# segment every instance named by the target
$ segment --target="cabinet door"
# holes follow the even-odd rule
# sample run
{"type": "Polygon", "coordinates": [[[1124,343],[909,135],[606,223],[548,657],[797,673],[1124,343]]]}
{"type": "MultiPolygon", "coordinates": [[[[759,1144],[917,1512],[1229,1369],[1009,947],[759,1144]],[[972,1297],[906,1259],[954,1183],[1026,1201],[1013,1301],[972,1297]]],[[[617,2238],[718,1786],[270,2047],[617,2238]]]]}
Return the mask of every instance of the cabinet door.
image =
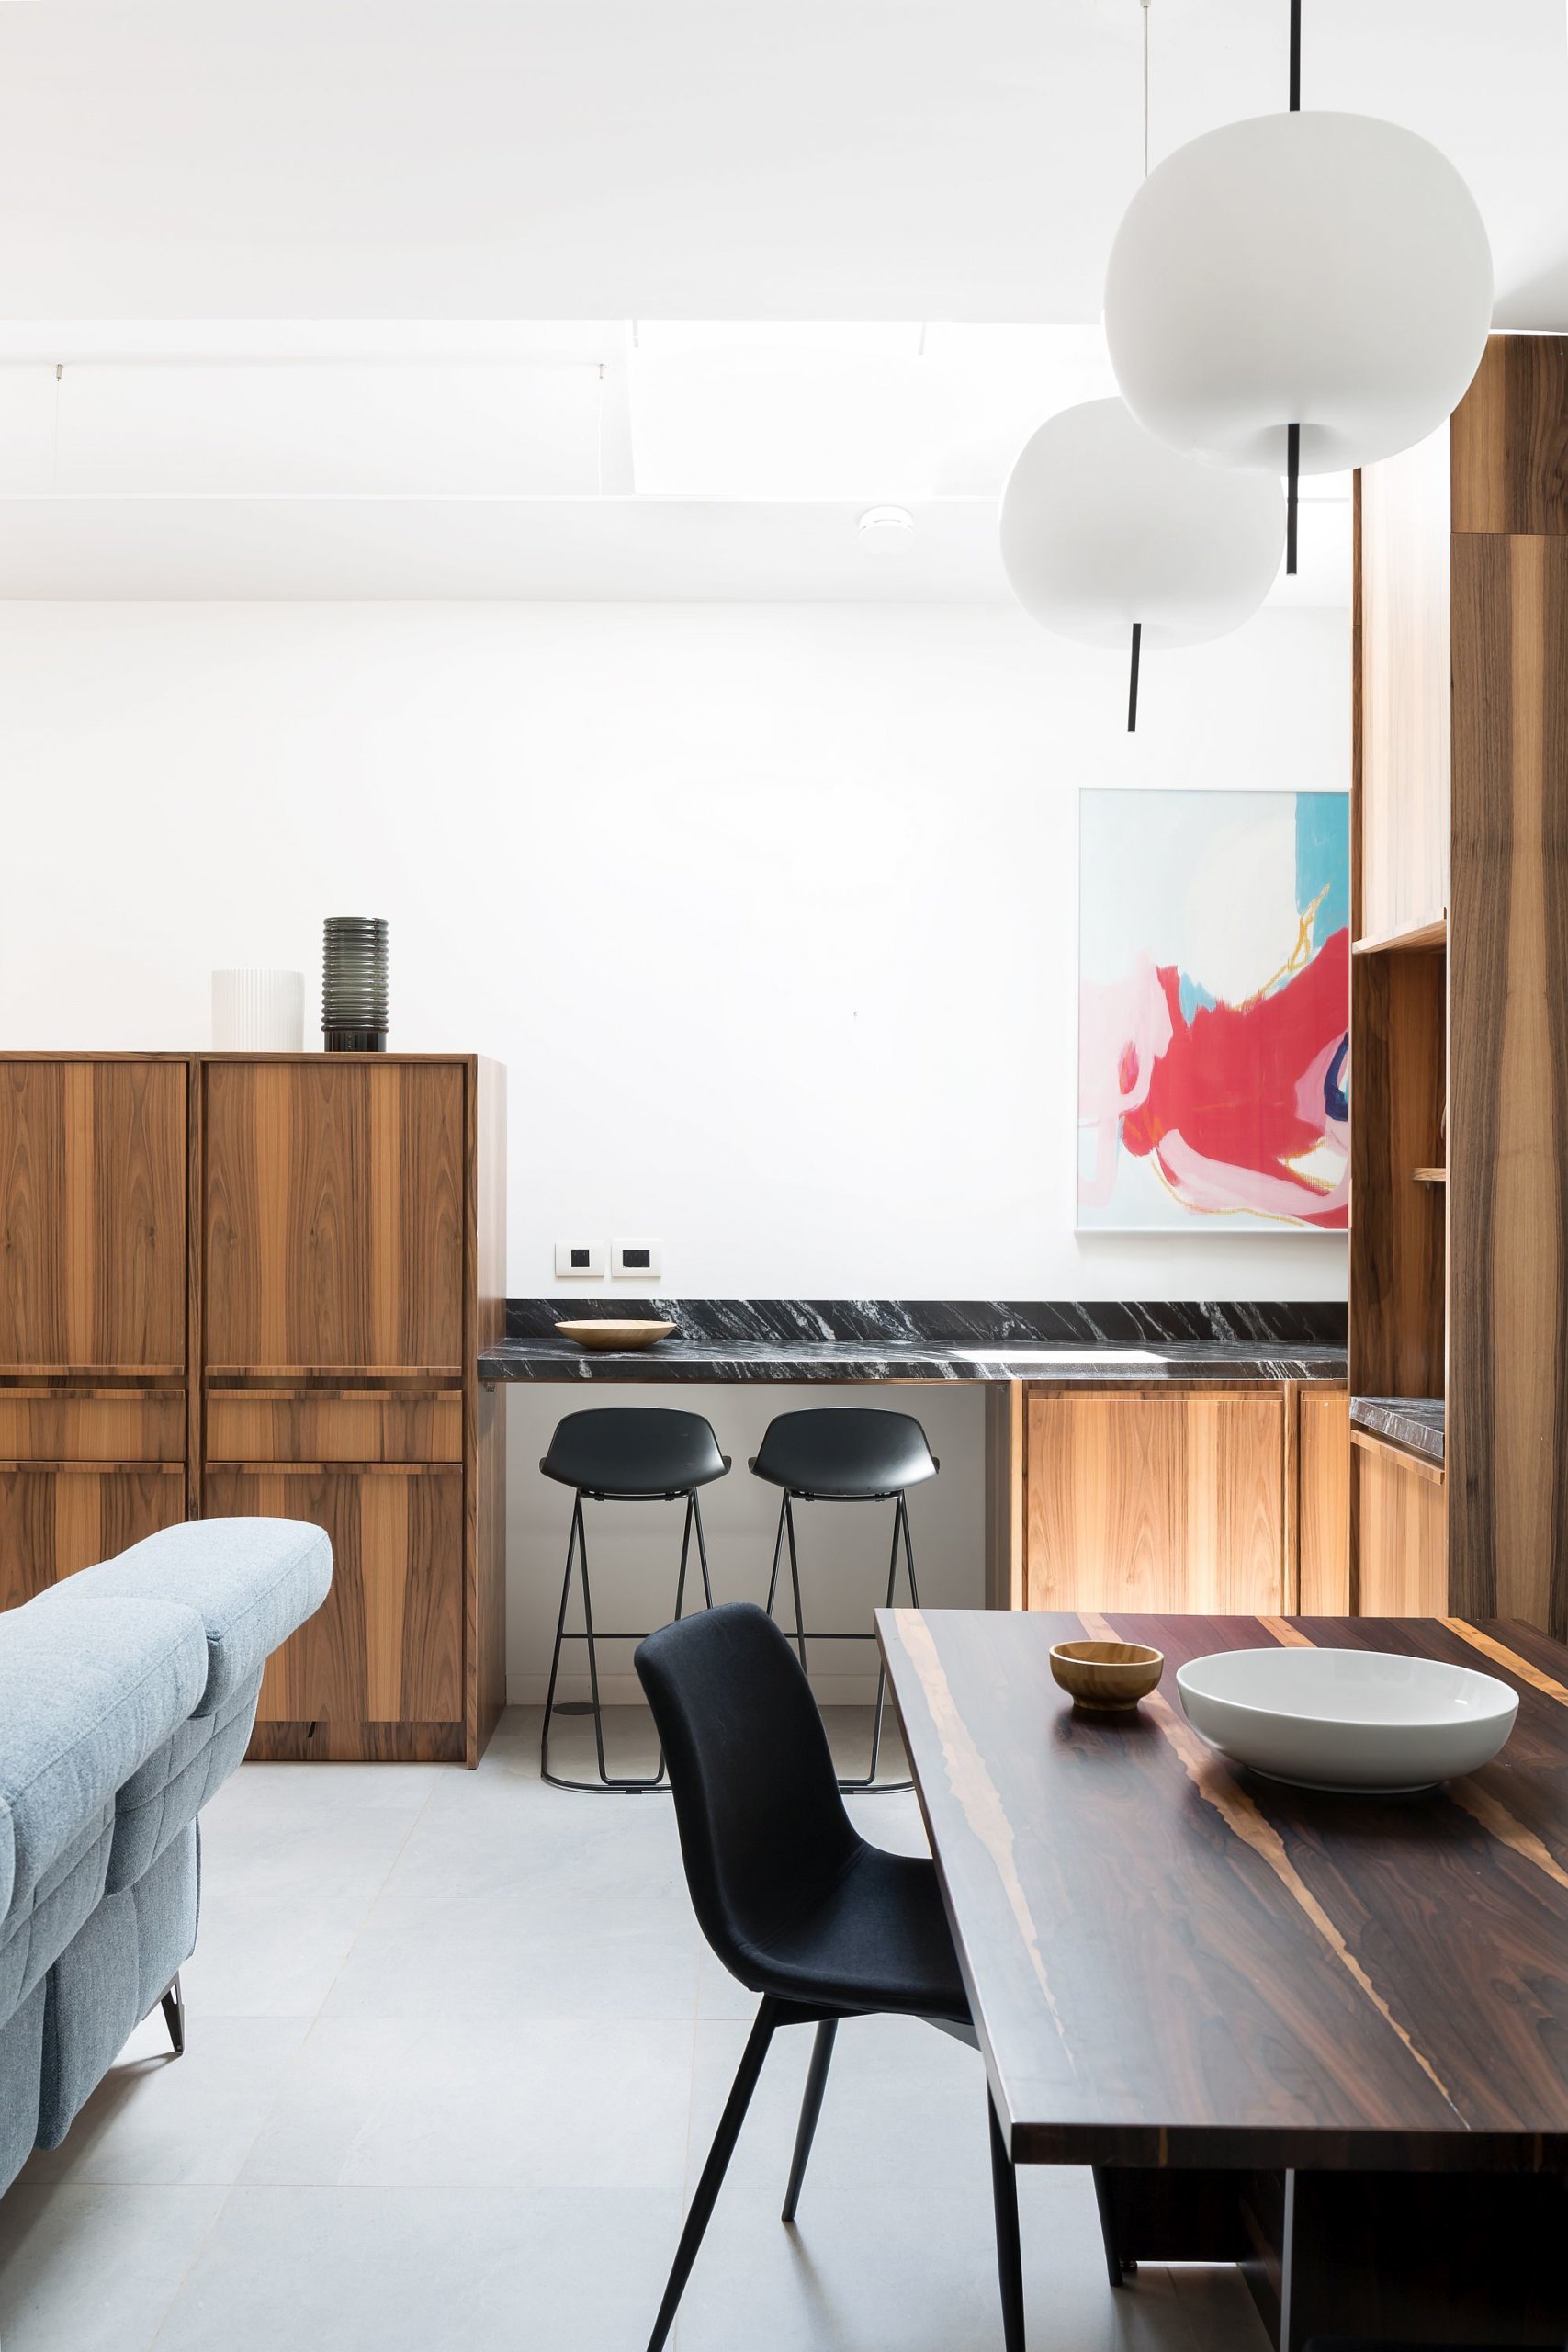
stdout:
{"type": "Polygon", "coordinates": [[[17,1607],[64,1577],[115,1555],[155,1531],[181,1522],[186,1516],[184,1464],[110,1465],[73,1464],[63,1467],[12,1466],[0,1469],[0,1608],[17,1607]]]}
{"type": "Polygon", "coordinates": [[[1350,1453],[1348,1396],[1344,1392],[1303,1390],[1299,1396],[1299,1613],[1345,1616],[1350,1612],[1348,1541],[1350,1453]]]}
{"type": "Polygon", "coordinates": [[[1027,1606],[1043,1610],[1113,1610],[1126,1612],[1274,1613],[1283,1599],[1283,1396],[1277,1392],[1264,1396],[1031,1395],[1027,1419],[1027,1606]]]}
{"type": "Polygon", "coordinates": [[[414,1063],[330,1057],[298,1062],[210,1062],[205,1065],[206,1363],[209,1371],[389,1370],[459,1379],[464,1361],[464,1289],[466,1071],[460,1063],[414,1063]]]}
{"type": "Polygon", "coordinates": [[[1442,1615],[1450,1612],[1446,1491],[1440,1476],[1390,1449],[1356,1443],[1353,1449],[1359,1613],[1370,1616],[1442,1615]]]}
{"type": "Polygon", "coordinates": [[[185,1366],[186,1308],[186,1065],[182,1062],[10,1061],[0,1062],[0,1368],[113,1370],[175,1374],[185,1366]]]}
{"type": "Polygon", "coordinates": [[[462,1715],[463,1476],[460,1466],[345,1468],[328,1465],[244,1466],[209,1465],[203,1484],[207,1516],[273,1516],[307,1521],[326,1529],[334,1552],[332,1590],[323,1607],[274,1656],[266,1669],[258,1719],[293,1723],[460,1722],[462,1715]]]}

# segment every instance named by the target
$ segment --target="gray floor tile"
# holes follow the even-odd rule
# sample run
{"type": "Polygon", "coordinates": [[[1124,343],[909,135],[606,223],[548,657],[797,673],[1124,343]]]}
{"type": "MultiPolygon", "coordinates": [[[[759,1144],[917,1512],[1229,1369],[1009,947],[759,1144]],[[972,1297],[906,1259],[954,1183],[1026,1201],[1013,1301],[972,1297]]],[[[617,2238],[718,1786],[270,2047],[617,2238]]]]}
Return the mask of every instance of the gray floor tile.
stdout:
{"type": "Polygon", "coordinates": [[[671,2190],[543,2191],[242,2188],[231,2194],[156,2338],[156,2352],[273,2352],[290,2346],[321,2346],[321,2352],[626,2352],[644,2342],[679,2222],[679,2195],[671,2190]]]}
{"type": "MultiPolygon", "coordinates": [[[[740,2344],[764,2346],[771,2352],[996,2352],[1000,2329],[989,2187],[971,2189],[842,2188],[803,2207],[793,2231],[780,2223],[778,2193],[740,2188],[722,2198],[683,2300],[677,2352],[731,2352],[740,2344]]],[[[1134,2286],[1113,2294],[1105,2280],[1091,2198],[1048,2189],[1024,2197],[1021,2207],[1027,2315],[1032,2341],[1058,2352],[1208,2352],[1195,2343],[1168,2271],[1145,2270],[1134,2286]]]]}
{"type": "Polygon", "coordinates": [[[32,2186],[57,2180],[128,2185],[188,2186],[233,2183],[307,2033],[309,2018],[217,2018],[188,2006],[186,2054],[175,2060],[160,2011],[144,2021],[77,2118],[62,2148],[33,2156],[24,2177],[32,2186]]]}
{"type": "Polygon", "coordinates": [[[223,2204],[226,2189],[109,2187],[65,2184],[47,2188],[17,2183],[0,2202],[0,2342],[7,2352],[148,2352],[162,2319],[223,2204]]]}
{"type": "Polygon", "coordinates": [[[690,2022],[484,2020],[434,2009],[418,2020],[323,2018],[316,2023],[251,2153],[243,2177],[247,2184],[604,2188],[681,2188],[685,2167],[694,2030],[690,2022]]]}

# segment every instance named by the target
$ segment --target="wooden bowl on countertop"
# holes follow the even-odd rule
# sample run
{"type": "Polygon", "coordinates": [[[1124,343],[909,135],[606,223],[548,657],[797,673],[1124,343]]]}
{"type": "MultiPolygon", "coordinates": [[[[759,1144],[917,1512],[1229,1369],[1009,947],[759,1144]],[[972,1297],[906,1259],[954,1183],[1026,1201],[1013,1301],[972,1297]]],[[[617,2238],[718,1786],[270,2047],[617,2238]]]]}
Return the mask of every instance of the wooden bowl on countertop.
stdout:
{"type": "Polygon", "coordinates": [[[599,1318],[557,1322],[555,1331],[590,1351],[633,1351],[649,1348],[668,1336],[677,1328],[670,1321],[599,1318]]]}
{"type": "Polygon", "coordinates": [[[1069,1693],[1076,1706],[1093,1712],[1130,1711],[1157,1687],[1163,1672],[1165,1656],[1156,1649],[1135,1644],[1077,1639],[1055,1645],[1050,1654],[1051,1673],[1058,1685],[1069,1693]]]}

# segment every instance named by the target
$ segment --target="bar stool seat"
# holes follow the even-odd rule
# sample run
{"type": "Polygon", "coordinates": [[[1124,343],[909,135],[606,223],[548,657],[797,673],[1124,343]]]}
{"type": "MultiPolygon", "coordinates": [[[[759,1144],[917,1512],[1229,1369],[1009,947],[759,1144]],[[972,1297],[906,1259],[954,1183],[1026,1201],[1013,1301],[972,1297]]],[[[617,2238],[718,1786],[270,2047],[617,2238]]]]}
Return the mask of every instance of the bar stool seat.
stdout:
{"type": "Polygon", "coordinates": [[[705,1418],[672,1408],[594,1408],[568,1415],[558,1423],[539,1466],[543,1475],[575,1490],[572,1520],[540,1743],[542,1777],[552,1786],[578,1791],[638,1793],[668,1789],[662,1745],[652,1776],[612,1776],[607,1770],[596,1648],[601,1640],[640,1642],[650,1629],[608,1630],[594,1625],[583,1515],[583,1501],[686,1500],[673,1620],[682,1615],[691,1540],[695,1532],[705,1608],[714,1602],[697,1490],[727,1474],[730,1466],[705,1418]],[[567,1779],[549,1769],[549,1741],[552,1718],[561,1711],[555,1699],[564,1645],[576,1640],[586,1644],[598,1771],[597,1780],[567,1779]],[[569,1628],[566,1623],[575,1571],[581,1574],[583,1629],[569,1628]]]}
{"type": "MultiPolygon", "coordinates": [[[[875,1641],[874,1632],[808,1633],[805,1627],[793,1506],[797,1501],[894,1501],[895,1511],[886,1605],[893,1606],[901,1544],[911,1607],[919,1604],[906,1497],[908,1488],[937,1475],[940,1467],[919,1421],[909,1415],[880,1409],[810,1408],[774,1416],[749,1465],[754,1476],[783,1489],[766,1612],[773,1616],[783,1554],[787,1544],[795,1613],[795,1644],[803,1671],[808,1671],[808,1641],[875,1641]]],[[[840,1778],[842,1791],[888,1791],[908,1789],[909,1781],[880,1781],[877,1776],[886,1700],[886,1668],[879,1657],[870,1767],[864,1778],[840,1778]]]]}

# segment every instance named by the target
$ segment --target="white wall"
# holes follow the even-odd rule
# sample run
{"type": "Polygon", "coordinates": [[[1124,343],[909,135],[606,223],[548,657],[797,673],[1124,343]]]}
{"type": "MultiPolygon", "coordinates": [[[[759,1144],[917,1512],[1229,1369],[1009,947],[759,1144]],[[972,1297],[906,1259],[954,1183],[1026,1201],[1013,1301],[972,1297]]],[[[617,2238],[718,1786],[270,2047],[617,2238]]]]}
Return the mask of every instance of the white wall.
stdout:
{"type": "MultiPolygon", "coordinates": [[[[390,917],[393,1043],[494,1053],[511,1070],[511,1289],[550,1291],[552,1239],[642,1232],[664,1240],[664,1288],[686,1295],[1339,1296],[1343,1242],[1308,1236],[1074,1237],[1075,796],[1084,785],[1343,787],[1348,781],[1348,626],[1337,613],[1267,615],[1219,646],[1145,663],[1140,735],[1126,738],[1122,662],[1060,646],[1009,610],[977,607],[0,605],[0,753],[7,881],[0,949],[0,1042],[12,1046],[191,1047],[209,1043],[209,970],[251,961],[303,967],[313,999],[324,912],[375,911],[390,917]]],[[[514,1698],[540,1696],[566,1537],[567,1498],[536,1476],[550,1422],[582,1395],[550,1387],[511,1396],[511,1678],[514,1698]]],[[[944,1470],[912,1505],[924,1598],[952,1605],[981,1599],[981,1394],[900,1392],[923,1417],[944,1470]]],[[[739,1466],[708,1507],[718,1589],[731,1598],[765,1585],[774,1498],[743,1472],[768,1413],[823,1393],[728,1389],[671,1397],[707,1412],[739,1466]]],[[[820,1605],[863,1608],[886,1564],[884,1514],[818,1509],[808,1517],[820,1605]]],[[[611,1610],[647,1619],[649,1572],[675,1551],[672,1514],[605,1509],[595,1541],[611,1610]]]]}
{"type": "Polygon", "coordinates": [[[512,1290],[548,1291],[554,1238],[648,1233],[664,1241],[664,1288],[691,1295],[1332,1295],[1343,1288],[1343,1243],[1313,1236],[1074,1237],[1075,797],[1082,785],[1344,786],[1348,779],[1348,629],[1342,614],[1267,615],[1220,645],[1145,664],[1140,735],[1125,736],[1121,661],[1064,647],[1005,608],[402,605],[0,605],[0,756],[9,877],[0,944],[0,1040],[14,1046],[197,1046],[209,1042],[209,970],[250,961],[303,967],[314,992],[323,913],[372,910],[390,917],[393,1043],[417,1048],[479,1047],[510,1066],[512,1290]]]}

